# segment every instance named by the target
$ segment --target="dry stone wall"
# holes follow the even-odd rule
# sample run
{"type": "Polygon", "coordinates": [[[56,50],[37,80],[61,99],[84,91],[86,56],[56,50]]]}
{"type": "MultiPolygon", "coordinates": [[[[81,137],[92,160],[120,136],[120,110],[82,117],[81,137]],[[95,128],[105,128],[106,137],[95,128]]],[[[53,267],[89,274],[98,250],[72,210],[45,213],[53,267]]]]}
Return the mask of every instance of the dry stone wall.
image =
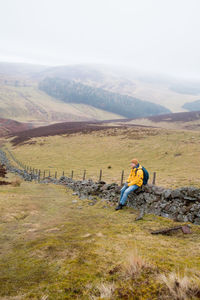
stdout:
{"type": "MultiPolygon", "coordinates": [[[[186,222],[191,222],[195,224],[200,224],[200,189],[193,187],[183,187],[173,190],[153,185],[146,185],[134,192],[129,195],[127,202],[127,206],[132,207],[135,209],[140,210],[157,215],[173,219],[177,221],[186,222]]],[[[121,187],[114,183],[110,184],[103,182],[96,183],[91,180],[79,181],[73,181],[69,178],[61,177],[59,181],[69,187],[72,188],[81,199],[87,198],[95,200],[95,197],[100,197],[107,201],[117,203],[119,200],[121,187]]]]}

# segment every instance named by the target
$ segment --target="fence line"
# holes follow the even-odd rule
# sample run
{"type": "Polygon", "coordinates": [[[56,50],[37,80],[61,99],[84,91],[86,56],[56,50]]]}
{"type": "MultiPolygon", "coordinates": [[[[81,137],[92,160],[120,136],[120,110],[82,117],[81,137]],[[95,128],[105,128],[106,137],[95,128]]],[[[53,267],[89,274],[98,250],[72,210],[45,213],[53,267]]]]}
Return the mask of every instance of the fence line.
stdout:
{"type": "MultiPolygon", "coordinates": [[[[56,170],[54,176],[53,173],[51,176],[51,171],[49,170],[43,170],[34,168],[31,166],[26,165],[21,162],[17,159],[15,157],[11,151],[9,149],[5,148],[15,163],[22,168],[29,174],[37,175],[38,177],[38,182],[40,182],[41,178],[45,179],[46,178],[51,177],[53,176],[56,180],[58,177],[58,171],[56,170]],[[42,175],[43,173],[43,177],[42,175]]],[[[62,172],[61,170],[62,176],[71,177],[69,178],[73,179],[75,174],[74,170],[71,170],[71,176],[70,174],[68,175],[70,176],[64,175],[68,173],[63,170],[62,172]]],[[[82,174],[83,175],[75,173],[84,180],[86,179],[86,174],[90,174],[89,173],[86,169],[84,169],[82,174]]],[[[121,171],[120,183],[121,187],[124,183],[124,170],[121,171]]],[[[100,169],[98,179],[99,182],[103,180],[103,171],[104,170],[100,169]]],[[[153,172],[153,176],[152,183],[154,186],[156,183],[156,172],[153,172]]]]}

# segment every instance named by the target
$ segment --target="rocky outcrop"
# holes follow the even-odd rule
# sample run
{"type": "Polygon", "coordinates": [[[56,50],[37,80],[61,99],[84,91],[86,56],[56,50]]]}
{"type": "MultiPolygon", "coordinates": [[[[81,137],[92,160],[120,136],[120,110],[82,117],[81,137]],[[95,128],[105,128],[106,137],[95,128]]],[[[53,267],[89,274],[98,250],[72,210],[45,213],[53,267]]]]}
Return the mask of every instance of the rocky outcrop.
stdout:
{"type": "MultiPolygon", "coordinates": [[[[139,189],[135,192],[130,194],[127,201],[127,206],[132,207],[135,209],[160,216],[170,218],[182,222],[191,222],[200,225],[200,189],[193,187],[183,187],[173,190],[153,185],[146,185],[139,189]]],[[[93,182],[92,180],[76,181],[68,177],[63,176],[58,179],[50,177],[42,178],[44,179],[38,178],[38,175],[29,173],[25,170],[15,168],[11,165],[4,152],[0,150],[0,162],[6,166],[8,171],[18,174],[26,180],[32,181],[33,180],[39,180],[42,184],[48,183],[61,184],[73,190],[75,194],[82,199],[86,198],[92,200],[91,203],[95,204],[97,197],[101,198],[108,202],[115,203],[119,201],[121,187],[115,183],[107,184],[103,181],[97,182],[93,182]]]]}

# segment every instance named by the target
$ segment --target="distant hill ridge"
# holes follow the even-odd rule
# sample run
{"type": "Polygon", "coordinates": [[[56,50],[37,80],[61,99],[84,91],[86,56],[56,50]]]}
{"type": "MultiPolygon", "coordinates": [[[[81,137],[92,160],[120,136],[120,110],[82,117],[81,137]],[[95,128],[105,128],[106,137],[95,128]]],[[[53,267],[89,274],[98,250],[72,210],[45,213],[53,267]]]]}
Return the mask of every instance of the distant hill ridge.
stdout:
{"type": "Polygon", "coordinates": [[[67,103],[80,103],[90,105],[95,107],[101,109],[114,113],[119,114],[127,118],[132,118],[163,114],[170,113],[170,110],[163,106],[129,96],[115,93],[107,91],[101,88],[97,88],[93,87],[80,83],[71,80],[59,78],[46,78],[39,83],[39,89],[45,92],[49,95],[56,98],[61,100],[67,103]]]}
{"type": "Polygon", "coordinates": [[[183,105],[183,109],[184,108],[190,111],[200,111],[200,100],[199,100],[192,102],[188,102],[183,105]]]}
{"type": "Polygon", "coordinates": [[[105,65],[77,65],[57,66],[53,67],[18,63],[0,63],[0,117],[18,121],[31,123],[35,126],[41,126],[59,122],[80,121],[107,120],[125,118],[149,117],[153,115],[165,114],[171,112],[182,112],[187,111],[200,110],[200,108],[193,106],[192,101],[197,107],[200,97],[199,82],[177,79],[156,74],[148,74],[121,67],[105,65]],[[56,78],[63,80],[73,81],[75,90],[73,97],[73,101],[64,93],[66,98],[61,99],[61,91],[57,91],[57,97],[52,97],[45,91],[39,89],[38,84],[47,77],[56,78]],[[80,102],[80,98],[86,102],[91,102],[91,105],[80,102]],[[182,107],[186,102],[191,104],[186,106],[182,107]],[[114,110],[119,113],[110,112],[114,110]],[[166,108],[163,112],[163,106],[166,108]],[[103,109],[98,108],[100,105],[103,109]],[[79,84],[79,88],[75,88],[79,84]]]}

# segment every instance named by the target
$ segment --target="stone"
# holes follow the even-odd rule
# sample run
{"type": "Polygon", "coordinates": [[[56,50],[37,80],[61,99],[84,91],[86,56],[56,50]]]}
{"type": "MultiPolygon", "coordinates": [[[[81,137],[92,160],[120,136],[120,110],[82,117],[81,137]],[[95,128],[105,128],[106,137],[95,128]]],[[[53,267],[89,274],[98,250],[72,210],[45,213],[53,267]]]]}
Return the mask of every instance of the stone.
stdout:
{"type": "Polygon", "coordinates": [[[191,197],[185,196],[184,195],[183,199],[189,201],[196,201],[196,199],[191,197]]]}
{"type": "Polygon", "coordinates": [[[163,216],[161,217],[169,218],[169,214],[163,212],[162,211],[160,215],[163,216]]]}
{"type": "Polygon", "coordinates": [[[188,214],[187,215],[188,221],[192,223],[194,222],[194,215],[190,213],[188,214]]]}
{"type": "Polygon", "coordinates": [[[171,197],[171,192],[173,192],[169,189],[166,189],[162,194],[163,198],[168,199],[171,197]]]}
{"type": "Polygon", "coordinates": [[[143,193],[143,197],[148,204],[152,203],[157,200],[156,196],[148,193],[143,193]]]}
{"type": "Polygon", "coordinates": [[[176,218],[177,221],[182,222],[188,222],[188,220],[187,216],[181,215],[183,214],[178,214],[176,218]]]}
{"type": "Polygon", "coordinates": [[[172,190],[171,195],[172,198],[182,198],[183,196],[183,195],[180,190],[181,189],[174,189],[176,190],[172,190]]]}
{"type": "Polygon", "coordinates": [[[194,220],[194,224],[200,225],[200,218],[195,218],[194,220]]]}

